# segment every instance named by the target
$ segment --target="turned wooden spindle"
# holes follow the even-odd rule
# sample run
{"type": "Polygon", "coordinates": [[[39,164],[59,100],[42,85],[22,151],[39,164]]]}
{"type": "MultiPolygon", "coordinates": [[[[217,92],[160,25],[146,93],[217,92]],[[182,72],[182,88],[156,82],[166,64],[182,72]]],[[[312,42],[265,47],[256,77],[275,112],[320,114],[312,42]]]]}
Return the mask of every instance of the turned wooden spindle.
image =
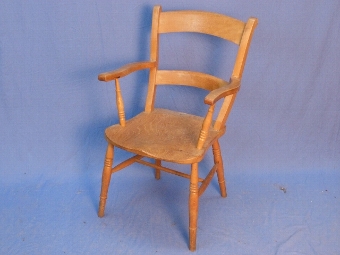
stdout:
{"type": "Polygon", "coordinates": [[[123,98],[122,98],[120,86],[119,79],[115,79],[116,95],[116,100],[120,125],[124,127],[125,125],[125,116],[124,105],[123,98]]]}
{"type": "Polygon", "coordinates": [[[209,130],[211,126],[212,119],[215,106],[216,105],[211,105],[208,110],[208,112],[203,122],[202,128],[199,137],[197,147],[198,149],[202,149],[203,146],[206,140],[209,130]]]}

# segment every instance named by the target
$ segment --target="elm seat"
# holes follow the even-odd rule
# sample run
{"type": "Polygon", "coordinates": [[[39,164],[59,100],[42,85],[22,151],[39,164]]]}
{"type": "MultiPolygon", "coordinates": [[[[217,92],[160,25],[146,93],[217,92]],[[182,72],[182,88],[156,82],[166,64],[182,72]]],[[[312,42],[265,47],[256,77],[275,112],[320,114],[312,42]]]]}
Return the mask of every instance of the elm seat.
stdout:
{"type": "Polygon", "coordinates": [[[193,252],[196,248],[196,241],[199,198],[204,192],[216,173],[222,198],[227,196],[224,174],[223,162],[220,149],[219,138],[226,132],[225,124],[241,84],[242,76],[253,33],[257,24],[257,18],[250,18],[245,22],[220,14],[202,11],[173,11],[163,12],[161,6],[155,6],[153,10],[151,34],[150,61],[131,63],[115,70],[99,74],[98,79],[105,82],[114,81],[116,90],[116,101],[119,119],[119,124],[108,127],[105,131],[106,138],[108,143],[104,164],[98,214],[99,217],[103,217],[106,203],[108,190],[112,174],[125,168],[133,163],[139,163],[155,168],[155,179],[160,179],[162,171],[189,179],[189,249],[193,252]],[[208,34],[230,42],[238,46],[235,62],[229,82],[209,74],[189,70],[159,70],[159,34],[185,32],[208,34]],[[207,94],[203,103],[207,105],[208,109],[206,113],[202,113],[202,117],[164,109],[155,108],[156,87],[165,85],[182,86],[190,86],[206,90],[207,94]],[[120,84],[120,78],[143,69],[149,69],[149,82],[144,112],[138,114],[129,120],[125,119],[124,104],[120,84]],[[199,177],[198,164],[204,157],[209,148],[213,149],[214,163],[209,173],[203,178],[199,177]],[[113,167],[114,146],[115,147],[137,154],[113,167]],[[162,166],[163,161],[191,165],[191,170],[189,174],[162,166]],[[216,119],[214,115],[216,102],[222,101],[217,110],[216,119]],[[152,158],[154,163],[143,160],[143,157],[152,158]]]}
{"type": "Polygon", "coordinates": [[[225,128],[216,131],[210,126],[207,138],[201,150],[196,147],[203,121],[202,117],[164,109],[155,108],[152,112],[148,113],[144,112],[127,121],[124,128],[119,124],[108,127],[105,131],[106,139],[112,144],[118,147],[139,155],[165,161],[185,164],[189,164],[201,161],[207,149],[212,145],[213,141],[223,135],[225,128]]]}

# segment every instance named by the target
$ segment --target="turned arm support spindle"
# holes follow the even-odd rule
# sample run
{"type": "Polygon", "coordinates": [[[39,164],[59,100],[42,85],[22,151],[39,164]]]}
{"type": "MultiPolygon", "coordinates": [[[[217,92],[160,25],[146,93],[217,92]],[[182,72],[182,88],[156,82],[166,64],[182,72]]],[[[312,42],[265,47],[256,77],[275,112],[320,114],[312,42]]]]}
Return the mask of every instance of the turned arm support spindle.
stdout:
{"type": "Polygon", "coordinates": [[[225,124],[227,118],[229,114],[237,93],[239,91],[241,82],[239,78],[231,77],[230,82],[229,82],[217,89],[211,91],[205,98],[205,103],[209,105],[214,105],[218,101],[223,98],[223,102],[221,107],[218,113],[217,118],[214,125],[214,129],[216,130],[220,130],[225,124]]]}
{"type": "Polygon", "coordinates": [[[108,82],[114,80],[115,80],[116,92],[116,100],[118,112],[120,123],[121,126],[125,126],[125,116],[123,99],[121,93],[119,81],[118,79],[128,75],[133,72],[135,72],[144,69],[153,68],[156,66],[156,62],[152,61],[148,61],[144,62],[138,62],[130,63],[119,68],[115,70],[108,72],[102,73],[98,75],[98,79],[101,81],[108,82]]]}
{"type": "Polygon", "coordinates": [[[201,129],[198,141],[197,148],[201,150],[205,142],[211,126],[212,119],[215,106],[214,104],[212,105],[210,105],[210,106],[207,113],[205,118],[203,122],[202,129],[201,129]]]}
{"type": "Polygon", "coordinates": [[[118,112],[119,119],[120,123],[120,125],[124,127],[125,125],[125,116],[124,105],[123,98],[122,98],[120,86],[119,79],[115,79],[116,95],[116,101],[118,112]]]}

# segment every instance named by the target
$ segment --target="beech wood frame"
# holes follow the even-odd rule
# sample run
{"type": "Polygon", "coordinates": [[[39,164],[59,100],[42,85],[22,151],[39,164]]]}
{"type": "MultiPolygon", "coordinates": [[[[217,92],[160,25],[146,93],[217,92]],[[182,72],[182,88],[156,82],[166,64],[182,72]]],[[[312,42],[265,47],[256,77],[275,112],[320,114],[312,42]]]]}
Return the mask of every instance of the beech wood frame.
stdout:
{"type": "Polygon", "coordinates": [[[197,151],[203,151],[200,155],[185,159],[167,158],[153,153],[145,154],[142,150],[134,156],[112,168],[115,146],[133,152],[139,149],[132,150],[117,142],[107,131],[106,136],[108,143],[104,164],[98,216],[103,218],[106,203],[108,190],[112,173],[117,172],[134,163],[138,163],[155,168],[155,178],[160,179],[160,172],[162,171],[189,179],[190,183],[189,204],[189,249],[193,252],[196,248],[196,239],[199,198],[207,188],[213,177],[217,173],[221,196],[227,196],[222,157],[218,139],[225,133],[225,124],[235,99],[236,95],[239,90],[245,63],[253,33],[258,22],[256,18],[249,18],[246,23],[227,16],[215,13],[200,11],[178,11],[162,12],[161,6],[155,6],[153,12],[151,35],[151,48],[150,61],[131,63],[113,71],[102,73],[97,77],[101,81],[115,81],[116,91],[116,101],[120,126],[123,128],[129,125],[125,118],[124,106],[119,79],[133,72],[144,69],[150,69],[148,91],[145,107],[145,114],[153,113],[156,90],[156,86],[165,85],[179,85],[193,86],[210,91],[204,101],[209,107],[201,126],[196,147],[197,151]],[[159,34],[172,32],[194,32],[210,34],[232,42],[239,46],[233,71],[229,82],[223,80],[214,76],[198,72],[177,70],[158,70],[159,34]],[[203,158],[207,150],[211,145],[215,163],[205,178],[199,178],[198,164],[203,158]],[[162,166],[161,161],[168,161],[183,164],[191,164],[191,173],[187,174],[162,166]],[[212,121],[216,103],[220,98],[224,100],[217,116],[216,120],[212,121]],[[153,158],[156,163],[151,163],[141,159],[145,157],[153,158]],[[208,138],[212,131],[217,132],[214,138],[210,140],[208,138]]]}

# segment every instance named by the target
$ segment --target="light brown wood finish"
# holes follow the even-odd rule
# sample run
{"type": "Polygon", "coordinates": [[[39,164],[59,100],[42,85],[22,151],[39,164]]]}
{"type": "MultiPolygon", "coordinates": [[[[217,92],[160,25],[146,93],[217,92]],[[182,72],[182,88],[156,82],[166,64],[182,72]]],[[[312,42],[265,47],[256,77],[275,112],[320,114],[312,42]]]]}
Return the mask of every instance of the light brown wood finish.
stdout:
{"type": "Polygon", "coordinates": [[[151,34],[150,45],[151,43],[150,52],[150,60],[155,63],[155,67],[151,68],[150,70],[149,77],[148,92],[146,100],[145,111],[146,112],[151,112],[154,108],[155,97],[156,87],[156,82],[155,84],[157,69],[158,71],[159,55],[159,20],[160,14],[162,10],[161,6],[155,6],[153,10],[152,25],[151,34]]]}
{"type": "Polygon", "coordinates": [[[214,127],[215,130],[219,130],[225,126],[225,123],[230,112],[232,108],[232,106],[236,97],[236,94],[232,94],[227,96],[226,96],[224,100],[221,108],[215,122],[214,127]]]}
{"type": "Polygon", "coordinates": [[[197,145],[197,149],[202,149],[207,138],[209,133],[209,129],[211,128],[211,124],[214,110],[215,106],[216,105],[211,105],[208,110],[208,112],[203,122],[199,137],[197,145]]]}
{"type": "Polygon", "coordinates": [[[204,192],[210,183],[213,177],[216,172],[218,166],[219,165],[215,164],[206,177],[202,182],[201,186],[199,188],[198,192],[198,196],[201,196],[204,192]]]}
{"type": "Polygon", "coordinates": [[[116,101],[118,112],[119,119],[120,123],[120,125],[124,127],[125,125],[125,115],[123,99],[121,93],[120,85],[119,80],[120,79],[115,79],[116,93],[116,101]]]}
{"type": "Polygon", "coordinates": [[[244,69],[248,52],[253,34],[258,22],[257,18],[249,18],[245,26],[238,51],[233,71],[232,76],[232,78],[241,79],[244,69]]]}
{"type": "MultiPolygon", "coordinates": [[[[179,176],[185,178],[190,179],[191,177],[191,175],[180,172],[166,167],[160,166],[162,165],[157,165],[143,160],[137,159],[136,162],[137,162],[144,165],[156,168],[157,169],[161,170],[165,172],[179,176]]],[[[201,178],[198,178],[199,183],[200,182],[202,182],[205,180],[201,178]]]]}
{"type": "Polygon", "coordinates": [[[111,178],[112,172],[112,167],[113,159],[114,149],[113,145],[109,143],[107,149],[105,157],[103,172],[102,177],[102,182],[99,207],[98,216],[103,218],[104,214],[107,197],[108,190],[111,178]]]}
{"type": "Polygon", "coordinates": [[[117,172],[134,163],[138,161],[137,160],[141,159],[143,157],[140,155],[136,155],[124,161],[113,168],[112,167],[111,174],[117,172]]]}
{"type": "Polygon", "coordinates": [[[227,16],[215,13],[199,11],[174,11],[172,12],[165,12],[161,13],[159,25],[159,33],[187,32],[195,32],[213,35],[230,41],[236,43],[234,44],[239,44],[243,34],[244,22],[227,16]]]}
{"type": "MultiPolygon", "coordinates": [[[[160,178],[160,169],[159,168],[155,168],[155,177],[158,181],[160,178]]],[[[160,166],[161,166],[161,160],[155,159],[155,165],[160,166]]]]}
{"type": "Polygon", "coordinates": [[[224,134],[226,128],[224,127],[217,131],[210,124],[206,133],[206,138],[201,149],[197,148],[198,139],[199,139],[204,118],[184,113],[176,112],[165,109],[156,108],[150,113],[143,112],[133,118],[126,121],[125,127],[118,125],[113,125],[105,130],[106,139],[115,146],[139,155],[164,161],[185,164],[190,164],[198,162],[202,160],[206,151],[208,150],[214,141],[224,134]]]}
{"type": "Polygon", "coordinates": [[[237,93],[240,88],[240,80],[233,78],[230,83],[226,83],[221,86],[221,87],[210,92],[205,98],[204,102],[209,105],[212,105],[222,98],[224,98],[227,96],[232,95],[237,93]]]}
{"type": "Polygon", "coordinates": [[[110,72],[101,73],[98,77],[99,80],[101,81],[105,81],[105,82],[114,80],[125,76],[133,72],[144,69],[151,68],[155,67],[156,63],[151,61],[149,62],[137,62],[128,64],[120,68],[110,72]]]}
{"type": "Polygon", "coordinates": [[[227,195],[226,190],[226,186],[225,182],[224,173],[223,161],[221,155],[220,146],[218,140],[216,140],[213,144],[213,148],[214,162],[217,167],[217,173],[218,179],[221,195],[222,197],[226,197],[227,195]]]}
{"type": "Polygon", "coordinates": [[[211,91],[228,85],[228,83],[221,79],[214,76],[203,73],[190,71],[176,70],[158,70],[156,76],[156,85],[180,85],[191,86],[211,91]]]}
{"type": "Polygon", "coordinates": [[[197,230],[198,208],[199,204],[198,185],[198,163],[194,163],[191,167],[190,189],[189,198],[189,248],[192,252],[196,250],[196,240],[197,230]]]}
{"type": "Polygon", "coordinates": [[[110,179],[112,174],[134,163],[138,163],[155,168],[155,178],[160,180],[160,171],[190,179],[189,196],[189,249],[193,252],[196,248],[196,240],[199,198],[207,188],[216,172],[222,198],[227,196],[222,157],[218,139],[224,134],[226,129],[225,124],[237,94],[240,88],[241,80],[251,39],[257,23],[257,18],[250,18],[246,23],[242,21],[223,15],[204,11],[180,11],[162,12],[161,6],[155,6],[153,13],[151,35],[150,61],[131,63],[113,71],[100,74],[97,78],[102,81],[115,81],[116,91],[116,101],[120,123],[109,127],[104,131],[108,144],[104,164],[98,216],[102,217],[104,213],[110,179]],[[188,70],[158,70],[159,33],[192,32],[203,33],[218,37],[239,45],[234,67],[229,82],[209,74],[188,70]],[[155,107],[156,87],[166,85],[174,85],[191,86],[207,90],[207,95],[203,101],[209,106],[206,115],[202,117],[155,107]],[[145,106],[145,111],[130,119],[125,120],[124,106],[119,79],[131,73],[143,69],[150,69],[148,89],[145,106]],[[214,164],[207,176],[203,178],[199,178],[198,164],[204,157],[207,151],[211,146],[214,157],[214,164]],[[137,154],[112,168],[114,146],[137,154]],[[191,173],[189,174],[162,166],[162,161],[191,165],[191,173]],[[215,120],[213,119],[216,102],[223,100],[215,120]],[[154,163],[142,160],[143,156],[154,159],[154,163]]]}

